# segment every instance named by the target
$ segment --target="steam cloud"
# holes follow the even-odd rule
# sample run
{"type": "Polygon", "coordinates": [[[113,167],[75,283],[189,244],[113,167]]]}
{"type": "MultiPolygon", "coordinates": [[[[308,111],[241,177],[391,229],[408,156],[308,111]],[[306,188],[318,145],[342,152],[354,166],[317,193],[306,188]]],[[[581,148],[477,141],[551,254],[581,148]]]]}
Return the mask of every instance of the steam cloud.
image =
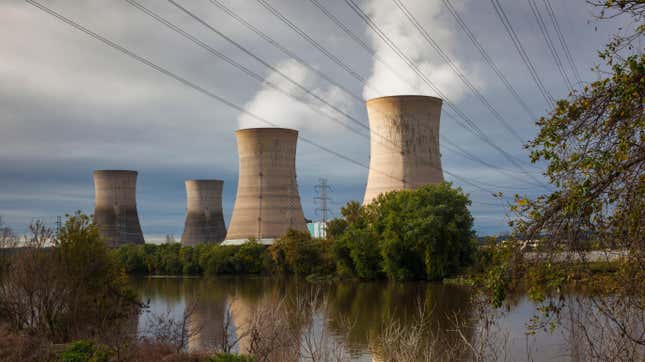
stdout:
{"type": "MultiPolygon", "coordinates": [[[[310,131],[330,133],[338,131],[339,127],[318,112],[333,115],[337,118],[342,118],[334,110],[312,97],[277,73],[273,71],[265,80],[275,85],[301,101],[301,102],[280,92],[269,86],[265,85],[259,90],[251,101],[244,106],[249,112],[260,116],[282,127],[310,131]],[[312,105],[307,107],[306,103],[312,105]]],[[[341,110],[346,111],[349,107],[347,96],[343,94],[341,90],[334,86],[321,87],[315,74],[300,64],[292,60],[280,62],[276,67],[278,70],[320,97],[341,110]]],[[[243,113],[238,120],[240,128],[263,127],[270,126],[243,113]]]]}
{"type": "MultiPolygon", "coordinates": [[[[391,0],[369,0],[361,7],[366,11],[383,32],[416,64],[420,71],[424,74],[445,94],[452,99],[456,99],[462,96],[464,90],[458,77],[439,57],[414,26],[391,0]]],[[[364,95],[367,99],[380,96],[410,94],[420,94],[438,96],[396,53],[371,30],[367,28],[367,34],[378,56],[393,68],[397,74],[393,73],[388,67],[375,60],[373,64],[372,73],[364,90],[364,95]]],[[[455,43],[453,29],[448,27],[445,21],[448,17],[444,14],[439,15],[443,7],[441,0],[407,0],[403,3],[428,33],[449,54],[453,54],[446,46],[455,43]]],[[[451,57],[460,69],[463,69],[454,57],[451,57]]],[[[476,80],[470,80],[476,84],[476,80]]]]}

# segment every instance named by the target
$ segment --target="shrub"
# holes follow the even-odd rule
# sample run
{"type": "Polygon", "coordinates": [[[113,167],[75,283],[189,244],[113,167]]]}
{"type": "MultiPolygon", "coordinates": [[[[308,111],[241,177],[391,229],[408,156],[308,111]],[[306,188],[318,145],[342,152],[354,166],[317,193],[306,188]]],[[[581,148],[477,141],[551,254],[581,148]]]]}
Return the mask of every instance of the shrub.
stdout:
{"type": "Polygon", "coordinates": [[[266,247],[252,240],[240,246],[233,257],[233,263],[235,266],[235,272],[243,274],[255,274],[262,273],[265,269],[265,264],[264,260],[266,255],[266,247]]]}
{"type": "Polygon", "coordinates": [[[376,201],[369,206],[374,214],[374,225],[380,237],[381,251],[383,258],[383,270],[390,278],[399,280],[412,279],[420,279],[439,280],[455,273],[462,267],[470,264],[474,246],[473,219],[468,209],[470,202],[467,196],[458,188],[452,188],[449,182],[435,185],[428,185],[413,191],[394,192],[380,195],[376,201]]]}
{"type": "Polygon", "coordinates": [[[99,336],[110,328],[125,322],[137,312],[140,305],[126,278],[123,268],[100,238],[96,227],[88,216],[78,213],[68,217],[57,238],[53,238],[53,232],[38,221],[30,226],[32,233],[27,246],[14,255],[0,286],[0,318],[5,320],[14,331],[40,334],[55,342],[63,342],[86,336],[99,336]],[[53,247],[45,248],[49,243],[53,243],[53,247]]]}
{"type": "Polygon", "coordinates": [[[280,272],[294,274],[298,276],[305,276],[315,274],[333,273],[333,263],[331,259],[331,247],[329,243],[319,239],[313,239],[308,232],[302,232],[293,230],[289,230],[284,236],[274,242],[269,249],[275,268],[280,272]]]}
{"type": "Polygon", "coordinates": [[[106,362],[110,360],[111,354],[107,347],[88,340],[79,340],[68,345],[64,351],[60,353],[59,357],[61,362],[106,362]]]}
{"type": "Polygon", "coordinates": [[[208,248],[202,256],[200,260],[200,264],[205,273],[210,275],[227,274],[234,274],[236,270],[233,258],[237,251],[237,247],[233,246],[223,246],[217,245],[208,248]]]}
{"type": "Polygon", "coordinates": [[[252,357],[248,356],[231,354],[219,354],[212,356],[209,360],[209,362],[253,362],[255,361],[252,357]]]}

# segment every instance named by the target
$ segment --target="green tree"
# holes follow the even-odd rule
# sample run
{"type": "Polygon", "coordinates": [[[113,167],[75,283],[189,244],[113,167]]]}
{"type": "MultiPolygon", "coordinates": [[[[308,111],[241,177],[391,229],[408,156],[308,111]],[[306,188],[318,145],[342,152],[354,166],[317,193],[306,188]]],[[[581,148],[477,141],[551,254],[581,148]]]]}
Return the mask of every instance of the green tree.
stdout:
{"type": "Polygon", "coordinates": [[[331,259],[331,249],[329,243],[320,239],[315,239],[307,232],[302,232],[294,230],[289,230],[285,235],[278,239],[270,246],[269,251],[275,266],[279,272],[294,274],[298,276],[306,276],[314,274],[328,274],[333,273],[333,262],[331,259]]]}
{"type": "Polygon", "coordinates": [[[237,250],[233,257],[233,262],[237,273],[246,274],[255,274],[262,273],[265,268],[266,246],[260,244],[253,240],[252,240],[241,245],[237,250]]]}
{"type": "Polygon", "coordinates": [[[472,229],[473,219],[468,209],[471,200],[458,188],[453,188],[449,182],[435,185],[426,185],[416,190],[387,193],[379,196],[369,207],[373,214],[374,226],[380,237],[380,247],[383,258],[383,269],[390,278],[399,280],[412,279],[420,279],[439,280],[455,273],[462,267],[470,263],[473,250],[474,234],[472,229]]]}
{"type": "MultiPolygon", "coordinates": [[[[597,330],[617,338],[609,343],[626,347],[608,354],[605,349],[589,347],[601,341],[585,338],[590,360],[639,360],[632,346],[645,344],[641,328],[633,329],[634,316],[643,316],[645,281],[645,212],[645,118],[642,113],[645,102],[645,56],[640,44],[645,28],[645,3],[641,0],[603,0],[589,2],[601,8],[600,19],[629,16],[635,25],[633,33],[616,36],[599,55],[607,67],[595,69],[602,78],[587,85],[581,90],[558,102],[554,110],[538,121],[539,133],[528,145],[533,161],[546,161],[548,165],[545,174],[556,191],[532,199],[516,196],[518,202],[511,208],[519,216],[512,222],[517,236],[523,239],[540,239],[542,252],[538,258],[524,259],[520,262],[507,263],[506,275],[520,275],[528,284],[530,296],[543,303],[544,319],[552,323],[565,303],[577,301],[564,293],[566,287],[583,281],[592,307],[578,302],[575,307],[579,314],[592,316],[583,327],[587,336],[595,334],[586,331],[597,330]],[[588,260],[585,250],[591,244],[603,249],[614,249],[624,253],[613,273],[607,274],[600,280],[593,279],[596,265],[588,260]]],[[[502,283],[510,284],[514,278],[501,278],[502,283]]],[[[499,283],[491,283],[499,291],[499,283]]],[[[516,246],[521,255],[521,243],[516,246]]]]}

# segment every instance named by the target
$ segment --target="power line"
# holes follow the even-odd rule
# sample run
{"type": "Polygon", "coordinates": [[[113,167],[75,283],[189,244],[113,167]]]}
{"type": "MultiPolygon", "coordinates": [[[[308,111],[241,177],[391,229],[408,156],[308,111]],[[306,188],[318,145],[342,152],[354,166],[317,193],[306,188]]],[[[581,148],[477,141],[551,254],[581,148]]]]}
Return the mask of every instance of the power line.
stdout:
{"type": "Polygon", "coordinates": [[[526,143],[519,134],[478,89],[470,81],[461,71],[451,58],[431,36],[423,26],[419,22],[416,18],[400,0],[392,0],[394,3],[405,16],[413,25],[431,47],[438,53],[441,58],[451,69],[466,86],[486,107],[497,120],[501,122],[504,128],[522,144],[526,143]]]}
{"type": "MultiPolygon", "coordinates": [[[[517,167],[521,169],[538,184],[541,182],[524,170],[522,164],[487,137],[472,120],[452,104],[442,92],[426,77],[422,74],[414,64],[408,59],[407,63],[436,93],[440,95],[449,106],[466,121],[467,125],[459,121],[456,121],[460,126],[474,134],[492,147],[496,149],[507,159],[517,167]]],[[[336,63],[362,83],[369,88],[369,85],[363,77],[357,75],[357,73],[332,54],[282,14],[264,0],[255,0],[277,18],[299,35],[305,40],[318,49],[329,58],[336,63]]]]}
{"type": "Polygon", "coordinates": [[[486,63],[490,66],[509,92],[527,113],[532,121],[535,121],[537,118],[524,100],[515,89],[491,57],[472,31],[470,29],[465,21],[461,17],[450,1],[451,0],[443,0],[444,4],[451,14],[454,17],[458,24],[480,53],[486,63]]]}
{"type": "MultiPolygon", "coordinates": [[[[160,66],[120,45],[84,27],[78,23],[45,6],[32,0],[24,0],[28,3],[53,16],[58,20],[76,29],[133,59],[177,81],[182,84],[191,88],[261,122],[265,123],[273,127],[279,127],[278,125],[241,107],[234,103],[160,66]]],[[[302,141],[319,149],[358,166],[381,173],[391,178],[393,177],[384,172],[370,167],[362,163],[302,136],[299,137],[302,141]]],[[[443,171],[452,177],[487,193],[493,194],[496,193],[448,171],[443,171]]]]}
{"type": "MultiPolygon", "coordinates": [[[[369,139],[369,136],[362,133],[339,119],[327,114],[316,108],[309,103],[302,100],[269,81],[257,73],[238,62],[220,52],[188,33],[169,21],[134,0],[125,0],[130,4],[187,39],[241,71],[250,77],[263,84],[268,86],[286,96],[305,105],[317,113],[324,116],[354,133],[369,139]]],[[[256,58],[271,69],[277,72],[291,83],[297,86],[322,103],[335,109],[339,109],[325,100],[290,77],[269,64],[257,56],[256,58]]],[[[357,124],[368,130],[370,128],[350,116],[357,124]]]]}
{"type": "Polygon", "coordinates": [[[490,0],[498,17],[512,41],[514,46],[522,59],[538,89],[546,101],[548,105],[552,106],[555,102],[552,96],[542,82],[537,71],[530,58],[526,52],[522,44],[504,10],[498,0],[490,0]]]}
{"type": "MultiPolygon", "coordinates": [[[[255,33],[267,42],[288,56],[291,57],[299,63],[311,70],[315,71],[318,75],[342,89],[353,98],[363,103],[363,99],[348,90],[344,88],[311,65],[279,43],[254,26],[242,17],[229,8],[224,5],[218,0],[208,0],[234,19],[255,33]]],[[[316,0],[311,0],[318,8],[357,41],[361,41],[365,49],[375,56],[375,59],[380,60],[384,65],[390,65],[383,60],[366,44],[330,12],[316,0]]],[[[501,169],[500,167],[480,160],[475,156],[462,149],[458,154],[464,154],[466,158],[470,159],[496,169],[501,169]]]]}
{"type": "Polygon", "coordinates": [[[540,11],[537,5],[534,0],[527,0],[531,9],[533,15],[543,36],[548,49],[565,83],[565,86],[571,91],[574,89],[569,78],[565,71],[560,58],[554,45],[540,11]]]}
{"type": "MultiPolygon", "coordinates": [[[[356,123],[361,125],[364,129],[370,129],[366,125],[359,121],[355,118],[322,98],[299,83],[294,80],[283,72],[256,55],[251,51],[220,31],[218,30],[195,14],[173,0],[167,0],[180,10],[192,18],[211,31],[217,34],[231,44],[246,54],[281,76],[299,89],[303,91],[331,108],[335,111],[352,120],[356,123]]],[[[135,0],[125,0],[131,2],[135,0]]]]}
{"type": "Polygon", "coordinates": [[[581,79],[580,74],[571,54],[570,49],[567,44],[566,40],[561,30],[555,14],[549,0],[543,0],[549,16],[553,25],[564,53],[567,60],[578,83],[582,83],[581,79]]]}
{"type": "MultiPolygon", "coordinates": [[[[262,77],[240,64],[218,52],[209,46],[182,30],[180,28],[133,0],[126,0],[128,2],[177,32],[217,56],[225,60],[232,65],[248,74],[251,73],[252,78],[262,82],[262,77]]],[[[221,36],[238,47],[242,47],[241,45],[214,28],[196,15],[188,10],[178,5],[171,0],[169,1],[179,7],[183,11],[209,29],[214,31],[221,36]]],[[[334,122],[342,125],[359,135],[369,139],[369,137],[351,128],[343,122],[327,115],[323,114],[334,122]]],[[[369,128],[361,122],[354,118],[345,114],[351,121],[369,130],[369,128]]],[[[300,101],[271,83],[267,82],[268,85],[276,89],[282,93],[295,99],[300,101]]],[[[375,135],[389,143],[392,144],[390,140],[378,133],[372,132],[375,135]]],[[[257,56],[253,54],[254,59],[258,60],[263,64],[268,66],[268,63],[257,56]]],[[[283,73],[282,76],[289,79],[292,83],[299,84],[283,73]]],[[[322,102],[331,106],[329,103],[321,99],[318,99],[322,102]]],[[[315,111],[318,111],[306,103],[304,103],[315,111]]],[[[470,155],[470,158],[472,159],[476,156],[470,155]]],[[[305,88],[301,84],[300,88],[305,88]]],[[[247,54],[251,51],[247,50],[247,54]]],[[[273,66],[269,68],[275,69],[273,66]]]]}
{"type": "Polygon", "coordinates": [[[342,90],[357,101],[364,102],[363,98],[356,95],[351,91],[322,72],[291,51],[280,43],[253,25],[228,7],[223,4],[218,0],[208,0],[214,5],[244,26],[255,33],[268,43],[309,70],[317,74],[321,78],[326,80],[326,81],[342,90]]]}
{"type": "Polygon", "coordinates": [[[317,0],[310,0],[312,4],[316,6],[322,13],[339,27],[342,31],[371,55],[375,61],[384,66],[402,82],[405,83],[412,88],[416,88],[390,64],[381,57],[377,52],[373,50],[371,46],[361,39],[361,37],[357,35],[346,25],[317,0]]]}
{"type": "MultiPolygon", "coordinates": [[[[523,168],[522,162],[517,160],[494,142],[464,113],[454,104],[450,100],[441,90],[434,85],[434,83],[423,74],[412,60],[406,55],[401,50],[359,6],[352,0],[344,0],[349,7],[397,54],[410,68],[414,70],[417,75],[441,97],[451,110],[458,114],[466,123],[468,128],[459,121],[456,122],[466,129],[476,134],[481,139],[499,152],[505,158],[538,184],[545,185],[523,168]]],[[[449,118],[451,115],[448,112],[449,118]]]]}
{"type": "Polygon", "coordinates": [[[322,46],[283,15],[264,0],[256,0],[259,4],[289,27],[301,37],[306,40],[320,51],[349,74],[364,83],[374,92],[381,93],[378,89],[373,88],[367,84],[367,80],[361,75],[346,65],[345,63],[332,53],[322,46]]]}

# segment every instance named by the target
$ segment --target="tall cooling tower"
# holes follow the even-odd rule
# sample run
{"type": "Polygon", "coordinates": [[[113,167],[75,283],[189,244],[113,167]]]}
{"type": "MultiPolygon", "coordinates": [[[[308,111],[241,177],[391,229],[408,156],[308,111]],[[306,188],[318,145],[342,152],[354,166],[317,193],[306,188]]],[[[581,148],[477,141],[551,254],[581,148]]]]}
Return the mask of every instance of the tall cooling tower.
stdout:
{"type": "Polygon", "coordinates": [[[94,221],[98,227],[102,239],[110,246],[117,246],[128,243],[143,244],[144,240],[138,217],[136,202],[136,188],[137,172],[124,170],[96,170],[93,174],[95,189],[95,204],[94,221]]]}
{"type": "Polygon", "coordinates": [[[250,128],[236,131],[239,162],[239,175],[237,195],[226,239],[225,245],[241,244],[252,237],[263,243],[271,243],[273,239],[281,237],[290,229],[307,231],[298,191],[295,168],[295,161],[298,132],[290,129],[274,128],[250,128]]]}
{"type": "Polygon", "coordinates": [[[222,208],[222,195],[223,181],[219,180],[186,180],[187,205],[186,218],[184,229],[181,239],[182,245],[194,246],[203,243],[219,243],[225,239],[226,231],[222,208]]]}
{"type": "Polygon", "coordinates": [[[397,190],[414,189],[430,183],[438,183],[443,181],[439,145],[440,114],[442,101],[438,98],[426,96],[410,95],[382,97],[371,99],[366,102],[370,129],[370,169],[363,204],[370,204],[379,194],[397,190]]]}

